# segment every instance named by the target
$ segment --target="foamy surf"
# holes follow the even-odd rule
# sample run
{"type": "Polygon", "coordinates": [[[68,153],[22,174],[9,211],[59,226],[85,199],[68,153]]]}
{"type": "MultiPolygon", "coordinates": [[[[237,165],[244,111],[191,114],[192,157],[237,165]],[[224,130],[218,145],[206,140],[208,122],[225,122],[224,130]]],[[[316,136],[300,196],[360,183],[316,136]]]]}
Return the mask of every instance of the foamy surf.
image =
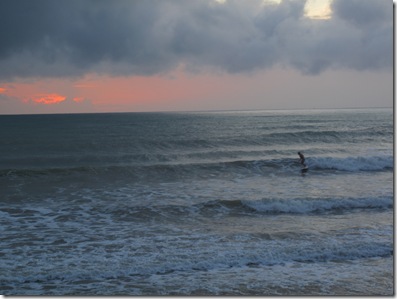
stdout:
{"type": "Polygon", "coordinates": [[[0,151],[0,239],[2,246],[0,261],[0,293],[10,295],[304,295],[393,295],[393,113],[386,109],[366,110],[288,111],[267,111],[212,113],[151,114],[43,115],[37,123],[31,116],[0,116],[0,151]],[[309,170],[302,175],[297,151],[304,152],[309,170]]]}

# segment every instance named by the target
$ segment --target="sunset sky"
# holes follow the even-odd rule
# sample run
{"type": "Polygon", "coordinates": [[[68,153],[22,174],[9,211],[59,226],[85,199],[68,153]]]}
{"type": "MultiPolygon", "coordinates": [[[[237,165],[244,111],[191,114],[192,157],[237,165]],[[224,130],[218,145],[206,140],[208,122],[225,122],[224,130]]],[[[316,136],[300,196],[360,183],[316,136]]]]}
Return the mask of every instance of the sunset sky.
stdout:
{"type": "Polygon", "coordinates": [[[137,0],[1,0],[0,5],[0,114],[106,112],[225,110],[371,107],[393,107],[393,2],[389,0],[137,0]]]}

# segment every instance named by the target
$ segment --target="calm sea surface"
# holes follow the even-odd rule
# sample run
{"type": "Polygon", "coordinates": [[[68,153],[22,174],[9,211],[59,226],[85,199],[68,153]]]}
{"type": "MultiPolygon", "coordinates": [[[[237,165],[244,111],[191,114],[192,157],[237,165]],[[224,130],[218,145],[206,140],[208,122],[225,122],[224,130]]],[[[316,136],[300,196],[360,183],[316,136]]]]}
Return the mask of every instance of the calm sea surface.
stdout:
{"type": "Polygon", "coordinates": [[[150,113],[0,116],[0,293],[7,295],[392,295],[394,291],[393,276],[393,109],[361,109],[354,110],[268,111],[192,113],[150,113]],[[301,174],[297,151],[305,153],[309,172],[301,174]]]}

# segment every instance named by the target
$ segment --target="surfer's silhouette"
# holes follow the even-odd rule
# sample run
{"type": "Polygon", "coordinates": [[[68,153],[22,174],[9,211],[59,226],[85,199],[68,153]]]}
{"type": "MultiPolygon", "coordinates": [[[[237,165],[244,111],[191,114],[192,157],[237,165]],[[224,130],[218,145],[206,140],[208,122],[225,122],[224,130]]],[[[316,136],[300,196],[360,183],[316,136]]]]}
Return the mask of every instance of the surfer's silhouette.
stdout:
{"type": "Polygon", "coordinates": [[[304,155],[300,152],[298,152],[298,154],[300,158],[300,162],[303,167],[304,168],[306,168],[307,167],[305,163],[305,159],[304,155]]]}

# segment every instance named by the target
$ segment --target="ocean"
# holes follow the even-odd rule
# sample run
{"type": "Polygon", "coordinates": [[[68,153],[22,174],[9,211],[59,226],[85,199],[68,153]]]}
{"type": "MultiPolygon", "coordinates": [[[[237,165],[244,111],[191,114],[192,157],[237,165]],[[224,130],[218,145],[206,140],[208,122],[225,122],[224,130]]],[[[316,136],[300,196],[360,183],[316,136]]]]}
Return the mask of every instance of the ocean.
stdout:
{"type": "Polygon", "coordinates": [[[336,109],[329,110],[226,111],[220,112],[79,114],[61,115],[0,115],[0,293],[6,295],[308,295],[394,295],[393,264],[393,181],[394,167],[393,144],[393,109],[336,109]],[[297,151],[304,153],[309,170],[302,174],[297,151]]]}

